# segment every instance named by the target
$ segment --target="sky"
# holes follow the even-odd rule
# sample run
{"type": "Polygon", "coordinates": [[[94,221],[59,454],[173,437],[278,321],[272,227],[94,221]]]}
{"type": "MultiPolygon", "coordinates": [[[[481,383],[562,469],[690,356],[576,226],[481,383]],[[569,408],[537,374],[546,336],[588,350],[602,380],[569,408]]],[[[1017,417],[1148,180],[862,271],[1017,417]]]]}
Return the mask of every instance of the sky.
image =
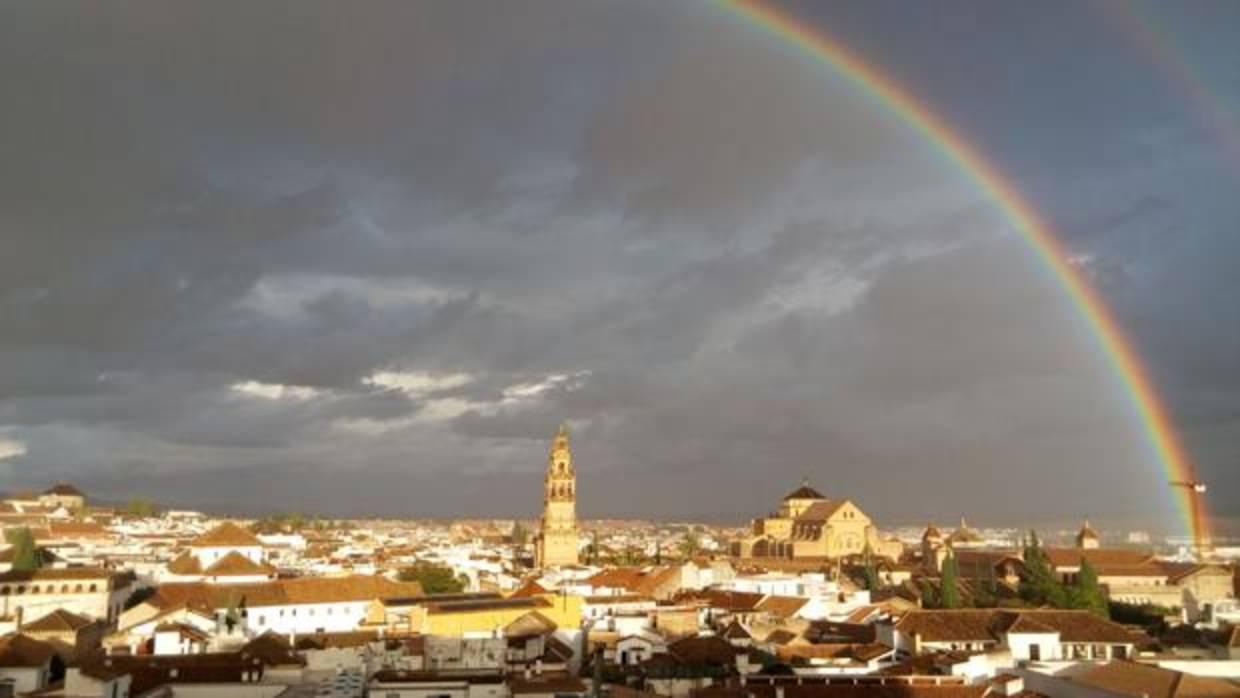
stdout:
{"type": "MultiPolygon", "coordinates": [[[[1123,388],[1060,284],[978,186],[904,123],[840,76],[712,2],[538,0],[534,2],[139,2],[84,5],[30,0],[0,5],[0,245],[0,491],[43,487],[62,478],[103,499],[149,496],[162,504],[240,512],[297,510],[339,516],[535,516],[550,438],[562,420],[572,429],[581,515],[741,521],[769,510],[805,477],[830,498],[850,498],[882,524],[955,520],[1016,524],[1084,517],[1176,529],[1173,497],[1123,388]]],[[[907,89],[984,154],[1055,228],[1073,260],[1112,309],[1154,378],[1221,516],[1240,516],[1240,154],[1240,5],[1228,4],[880,2],[783,4],[784,9],[835,38],[907,89]]]]}

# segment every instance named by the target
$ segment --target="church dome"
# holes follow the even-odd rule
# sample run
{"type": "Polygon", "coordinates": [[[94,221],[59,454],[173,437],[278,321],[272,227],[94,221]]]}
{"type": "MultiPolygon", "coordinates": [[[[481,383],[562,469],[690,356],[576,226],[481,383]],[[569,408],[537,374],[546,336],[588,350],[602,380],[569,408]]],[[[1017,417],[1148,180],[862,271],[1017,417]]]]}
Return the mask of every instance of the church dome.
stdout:
{"type": "Polygon", "coordinates": [[[826,499],[823,495],[809,485],[808,478],[802,481],[801,486],[784,497],[784,501],[800,499],[826,499]]]}

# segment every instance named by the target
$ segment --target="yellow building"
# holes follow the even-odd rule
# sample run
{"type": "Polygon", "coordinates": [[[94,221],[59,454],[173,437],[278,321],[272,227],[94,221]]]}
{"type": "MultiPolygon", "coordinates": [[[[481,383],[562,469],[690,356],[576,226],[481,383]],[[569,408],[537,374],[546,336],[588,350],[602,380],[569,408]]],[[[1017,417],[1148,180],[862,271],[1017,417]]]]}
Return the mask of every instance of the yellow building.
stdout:
{"type": "Polygon", "coordinates": [[[552,623],[559,628],[579,628],[582,620],[583,599],[579,596],[558,594],[506,598],[484,594],[461,594],[455,595],[430,596],[410,599],[408,604],[398,599],[375,603],[368,613],[367,626],[387,626],[392,632],[457,637],[503,636],[503,630],[518,620],[533,614],[552,623]]]}
{"type": "Polygon", "coordinates": [[[544,483],[544,510],[541,522],[541,530],[535,541],[536,565],[540,567],[559,566],[569,566],[578,564],[578,532],[575,508],[575,474],[569,442],[567,426],[562,424],[553,442],[549,455],[549,461],[544,483]]]}
{"type": "Polygon", "coordinates": [[[871,519],[849,500],[829,500],[814,489],[806,481],[800,487],[784,497],[778,511],[767,517],[753,520],[751,535],[740,543],[739,555],[743,557],[814,558],[833,558],[864,553],[868,547],[872,554],[897,559],[902,551],[902,546],[898,541],[881,538],[871,519]]]}

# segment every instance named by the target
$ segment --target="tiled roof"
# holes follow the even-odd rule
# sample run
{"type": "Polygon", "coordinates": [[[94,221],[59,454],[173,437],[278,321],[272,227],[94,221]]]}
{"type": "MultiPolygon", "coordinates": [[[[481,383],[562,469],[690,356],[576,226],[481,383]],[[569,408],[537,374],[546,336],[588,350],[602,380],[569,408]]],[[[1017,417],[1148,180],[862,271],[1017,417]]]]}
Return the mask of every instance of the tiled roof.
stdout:
{"type": "Polygon", "coordinates": [[[48,495],[86,497],[83,493],[71,484],[64,482],[59,482],[44,492],[43,494],[48,495]]]}
{"type": "Polygon", "coordinates": [[[509,596],[512,597],[520,597],[537,596],[551,593],[551,590],[544,587],[535,580],[531,579],[523,584],[509,596]]]}
{"type": "Polygon", "coordinates": [[[997,642],[1001,635],[1010,632],[1058,632],[1062,642],[1092,643],[1132,643],[1134,639],[1132,634],[1122,626],[1083,610],[1007,610],[1001,609],[969,610],[927,610],[909,611],[895,626],[896,630],[911,635],[919,635],[924,642],[997,642]]]}
{"type": "Polygon", "coordinates": [[[1086,559],[1096,568],[1103,566],[1135,566],[1149,564],[1152,568],[1155,561],[1154,555],[1144,551],[1116,548],[1083,549],[1079,548],[1042,548],[1051,564],[1057,567],[1076,567],[1082,559],[1086,559]]]}
{"type": "Polygon", "coordinates": [[[619,567],[606,569],[588,578],[585,582],[593,587],[616,588],[622,588],[634,594],[645,595],[651,595],[657,592],[666,584],[674,581],[679,571],[679,567],[671,566],[644,568],[632,567],[619,567]]]}
{"type": "Polygon", "coordinates": [[[784,629],[776,629],[764,638],[765,643],[777,645],[786,645],[798,639],[798,635],[790,630],[784,629]]]}
{"type": "Polygon", "coordinates": [[[775,648],[776,656],[783,660],[810,659],[850,659],[861,662],[867,662],[892,653],[893,649],[881,644],[863,644],[844,643],[840,644],[822,644],[788,645],[775,648]]]}
{"type": "Polygon", "coordinates": [[[23,630],[27,632],[73,632],[94,622],[90,619],[63,609],[57,609],[38,619],[23,626],[23,630]]]}
{"type": "Polygon", "coordinates": [[[119,576],[109,569],[95,567],[73,568],[42,568],[31,571],[19,571],[13,570],[0,574],[0,582],[56,581],[67,580],[106,580],[119,576]]]}
{"type": "Polygon", "coordinates": [[[1196,563],[1181,563],[1169,562],[1159,560],[1157,564],[1167,576],[1169,584],[1176,584],[1198,574],[1203,574],[1229,578],[1232,574],[1225,566],[1196,563]]]}
{"type": "Polygon", "coordinates": [[[50,660],[55,652],[51,645],[20,634],[15,634],[0,637],[0,668],[23,668],[40,667],[50,660]]]}
{"type": "Polygon", "coordinates": [[[1075,683],[1099,689],[1116,695],[1146,698],[1193,698],[1234,697],[1240,695],[1240,685],[1227,680],[1196,676],[1154,666],[1128,661],[1113,661],[1101,664],[1081,664],[1064,673],[1075,683]]]}
{"type": "Polygon", "coordinates": [[[214,585],[197,582],[164,584],[159,587],[150,601],[162,608],[185,606],[216,609],[226,607],[232,603],[253,607],[368,601],[403,595],[422,596],[422,587],[415,582],[401,583],[377,576],[355,575],[341,578],[304,578],[242,584],[226,584],[214,585]]]}
{"type": "Polygon", "coordinates": [[[784,501],[796,499],[824,499],[824,496],[806,483],[801,486],[784,497],[784,501]]]}
{"type": "Polygon", "coordinates": [[[47,525],[48,537],[53,539],[112,538],[113,534],[101,525],[94,522],[52,522],[47,525]]]}
{"type": "MultiPolygon", "coordinates": [[[[360,647],[379,640],[379,633],[374,630],[361,630],[357,631],[304,634],[297,637],[296,650],[322,650],[334,648],[347,648],[360,647]]],[[[421,635],[415,639],[421,640],[421,635]]]]}
{"type": "Polygon", "coordinates": [[[241,648],[240,652],[243,657],[258,657],[266,666],[279,666],[304,665],[305,661],[294,650],[285,637],[270,631],[256,637],[241,648]]]}
{"type": "Polygon", "coordinates": [[[804,522],[827,521],[841,508],[849,502],[846,500],[834,501],[826,500],[822,500],[811,505],[795,519],[799,522],[804,522]]]}
{"type": "Polygon", "coordinates": [[[808,599],[799,597],[770,595],[763,599],[757,606],[757,610],[781,618],[791,618],[808,603],[808,599]]]}
{"type": "Polygon", "coordinates": [[[203,574],[209,576],[271,576],[275,574],[275,569],[265,564],[256,563],[249,558],[234,550],[222,557],[205,570],[203,574]]]}
{"type": "Polygon", "coordinates": [[[738,650],[725,640],[716,636],[699,637],[693,636],[675,641],[668,646],[668,654],[678,661],[685,664],[712,664],[727,665],[734,664],[738,650]]]}
{"type": "Polygon", "coordinates": [[[515,638],[547,635],[554,632],[558,627],[554,621],[537,611],[530,611],[505,626],[503,630],[504,638],[515,638]]]}
{"type": "Polygon", "coordinates": [[[168,571],[174,574],[185,576],[198,575],[202,574],[202,567],[197,557],[189,552],[184,552],[173,560],[167,564],[168,571]]]}
{"type": "Polygon", "coordinates": [[[225,522],[195,539],[189,544],[194,547],[261,547],[262,543],[255,535],[231,522],[225,522]]]}
{"type": "Polygon", "coordinates": [[[857,623],[845,623],[829,621],[813,621],[804,635],[812,642],[819,643],[823,642],[832,643],[873,643],[876,638],[876,628],[873,624],[857,623]]]}
{"type": "Polygon", "coordinates": [[[692,592],[678,596],[678,600],[689,601],[704,601],[708,607],[720,609],[729,612],[754,612],[765,597],[764,594],[713,589],[707,589],[699,592],[692,592]]]}
{"type": "Polygon", "coordinates": [[[545,674],[527,679],[520,677],[511,677],[508,681],[509,690],[513,695],[532,694],[562,694],[585,693],[587,688],[581,679],[565,674],[545,674]]]}

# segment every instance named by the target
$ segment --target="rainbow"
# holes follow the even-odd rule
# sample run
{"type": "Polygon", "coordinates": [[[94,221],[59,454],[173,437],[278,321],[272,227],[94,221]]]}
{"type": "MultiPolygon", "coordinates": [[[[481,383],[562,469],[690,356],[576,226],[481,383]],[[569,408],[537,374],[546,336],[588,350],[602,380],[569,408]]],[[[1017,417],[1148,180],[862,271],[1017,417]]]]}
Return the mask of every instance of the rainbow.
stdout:
{"type": "Polygon", "coordinates": [[[1105,19],[1113,24],[1149,57],[1149,62],[1162,74],[1165,83],[1179,91],[1192,116],[1214,134],[1219,143],[1227,149],[1232,167],[1240,165],[1240,128],[1235,117],[1200,75],[1188,62],[1170,34],[1158,25],[1150,15],[1150,10],[1141,11],[1141,5],[1135,2],[1099,3],[1105,19]]]}
{"type": "MultiPolygon", "coordinates": [[[[966,175],[994,203],[1055,276],[1093,334],[1139,416],[1143,430],[1170,483],[1197,483],[1196,473],[1171,420],[1137,354],[1103,300],[1070,261],[1070,257],[1049,226],[1006,177],[973,146],[952,129],[935,112],[887,76],[817,29],[780,10],[757,0],[718,0],[723,7],[749,25],[770,35],[838,74],[891,112],[919,134],[966,175]]],[[[1189,487],[1174,488],[1187,531],[1203,540],[1209,540],[1208,517],[1189,487]]]]}

